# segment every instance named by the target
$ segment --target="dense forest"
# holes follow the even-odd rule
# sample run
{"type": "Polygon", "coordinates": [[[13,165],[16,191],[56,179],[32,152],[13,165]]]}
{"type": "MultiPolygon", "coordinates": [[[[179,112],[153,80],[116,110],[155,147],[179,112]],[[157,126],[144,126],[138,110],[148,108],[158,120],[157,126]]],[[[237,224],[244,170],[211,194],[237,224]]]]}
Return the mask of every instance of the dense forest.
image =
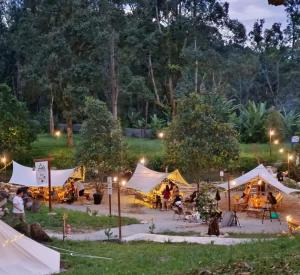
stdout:
{"type": "Polygon", "coordinates": [[[5,0],[0,2],[0,82],[9,87],[14,95],[29,111],[30,119],[39,131],[49,131],[53,134],[59,121],[67,124],[68,144],[72,146],[72,125],[84,121],[84,100],[88,95],[106,102],[114,117],[120,119],[122,127],[146,128],[150,127],[155,129],[165,127],[176,114],[178,102],[191,93],[196,93],[207,97],[211,104],[217,104],[232,115],[225,116],[238,130],[243,142],[259,142],[267,139],[265,128],[270,127],[282,128],[282,138],[286,138],[298,131],[300,114],[300,0],[289,0],[285,2],[285,8],[287,23],[284,29],[280,23],[275,23],[269,28],[265,28],[264,19],[254,22],[253,29],[247,33],[244,25],[237,20],[229,17],[229,4],[223,1],[211,0],[41,0],[5,0]]]}

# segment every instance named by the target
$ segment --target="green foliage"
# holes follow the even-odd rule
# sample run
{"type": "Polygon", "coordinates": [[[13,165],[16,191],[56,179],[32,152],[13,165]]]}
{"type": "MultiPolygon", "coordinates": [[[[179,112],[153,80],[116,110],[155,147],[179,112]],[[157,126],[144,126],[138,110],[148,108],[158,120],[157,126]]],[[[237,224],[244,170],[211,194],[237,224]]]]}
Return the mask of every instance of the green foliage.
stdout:
{"type": "Polygon", "coordinates": [[[260,103],[256,104],[254,101],[249,101],[247,105],[241,107],[240,112],[239,121],[239,125],[241,137],[241,141],[246,143],[257,142],[262,142],[267,141],[267,135],[266,122],[268,113],[267,110],[266,103],[260,103]]]}
{"type": "Polygon", "coordinates": [[[271,130],[269,129],[273,129],[275,131],[275,135],[274,139],[278,139],[280,142],[284,141],[285,137],[285,124],[282,116],[280,112],[274,109],[270,109],[272,110],[269,110],[266,121],[266,129],[271,130]]]}
{"type": "Polygon", "coordinates": [[[287,139],[289,139],[299,131],[300,127],[300,113],[298,113],[294,110],[292,110],[288,112],[284,109],[282,113],[282,118],[284,125],[285,135],[287,139]]]}
{"type": "Polygon", "coordinates": [[[229,124],[224,122],[218,118],[217,112],[212,105],[204,104],[200,95],[192,94],[178,102],[178,113],[173,120],[167,131],[166,143],[167,157],[169,163],[177,166],[195,177],[198,173],[200,169],[206,169],[212,167],[228,167],[230,161],[237,159],[239,154],[239,147],[237,139],[237,133],[229,124]]]}
{"type": "Polygon", "coordinates": [[[196,206],[198,211],[200,215],[201,220],[205,221],[206,222],[217,213],[217,202],[214,197],[209,191],[210,187],[207,185],[201,185],[196,201],[196,206]]]}
{"type": "Polygon", "coordinates": [[[125,147],[123,142],[121,129],[118,122],[114,120],[112,115],[108,110],[105,103],[88,96],[85,102],[85,110],[84,110],[86,118],[83,123],[80,134],[80,139],[77,150],[77,158],[79,162],[85,165],[88,172],[92,175],[96,173],[100,181],[103,181],[105,177],[115,173],[120,172],[124,163],[125,155],[125,147]]]}
{"type": "Polygon", "coordinates": [[[30,148],[30,144],[34,141],[36,134],[34,130],[32,123],[29,118],[29,114],[27,110],[25,105],[16,99],[7,85],[1,83],[0,88],[0,152],[6,153],[11,155],[11,158],[17,158],[24,153],[30,148]]]}

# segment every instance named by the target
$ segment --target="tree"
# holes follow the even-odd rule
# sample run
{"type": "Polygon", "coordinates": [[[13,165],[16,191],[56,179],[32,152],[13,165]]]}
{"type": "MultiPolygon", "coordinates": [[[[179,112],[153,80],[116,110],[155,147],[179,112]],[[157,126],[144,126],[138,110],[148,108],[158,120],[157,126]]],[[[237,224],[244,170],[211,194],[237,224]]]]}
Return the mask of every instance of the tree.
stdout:
{"type": "Polygon", "coordinates": [[[0,86],[0,152],[5,153],[11,155],[11,158],[15,158],[17,156],[26,152],[26,150],[30,148],[30,144],[35,140],[34,128],[29,119],[29,114],[26,108],[26,106],[15,97],[8,86],[2,83],[0,86]]]}
{"type": "Polygon", "coordinates": [[[103,183],[106,177],[115,173],[119,173],[124,162],[125,155],[125,148],[119,123],[113,117],[112,113],[108,111],[108,109],[105,103],[91,97],[87,97],[85,101],[85,107],[84,111],[85,117],[80,134],[80,142],[77,149],[77,158],[79,162],[83,164],[91,175],[96,175],[99,181],[103,183]]]}
{"type": "Polygon", "coordinates": [[[166,144],[167,157],[170,163],[179,167],[193,176],[195,180],[201,169],[205,169],[213,167],[218,168],[223,167],[228,165],[230,161],[237,159],[239,154],[239,146],[236,131],[227,123],[220,120],[213,105],[209,105],[203,102],[202,97],[198,94],[192,93],[178,102],[178,113],[174,118],[167,131],[166,144]]]}

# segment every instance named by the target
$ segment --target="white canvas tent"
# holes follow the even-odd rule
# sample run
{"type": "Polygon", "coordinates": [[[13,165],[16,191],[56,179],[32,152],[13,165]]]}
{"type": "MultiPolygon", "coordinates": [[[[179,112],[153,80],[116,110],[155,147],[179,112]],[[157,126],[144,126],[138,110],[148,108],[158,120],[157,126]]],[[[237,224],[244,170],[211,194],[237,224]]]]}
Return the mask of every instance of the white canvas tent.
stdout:
{"type": "Polygon", "coordinates": [[[180,174],[178,170],[174,170],[176,171],[170,173],[166,173],[154,171],[148,168],[141,164],[138,164],[134,173],[131,178],[126,185],[127,188],[131,188],[141,192],[146,193],[150,192],[157,186],[162,183],[165,179],[169,179],[176,182],[177,184],[182,185],[188,185],[188,184],[185,180],[180,174]]]}
{"type": "MultiPolygon", "coordinates": [[[[19,164],[17,162],[13,161],[13,173],[9,183],[21,185],[29,187],[47,187],[47,185],[39,184],[37,183],[35,170],[31,167],[27,167],[19,164]]],[[[64,170],[51,170],[51,183],[52,187],[59,187],[63,186],[68,179],[73,175],[75,169],[66,169],[64,170]]]]}
{"type": "MultiPolygon", "coordinates": [[[[261,164],[252,170],[230,182],[230,189],[233,189],[248,183],[255,180],[262,180],[268,184],[272,186],[278,190],[286,194],[290,194],[296,192],[300,192],[300,190],[290,188],[285,186],[280,182],[261,164]]],[[[217,185],[221,188],[228,190],[228,182],[217,185]]]]}
{"type": "Polygon", "coordinates": [[[60,253],[46,247],[26,237],[15,230],[5,223],[0,220],[0,274],[11,275],[21,274],[24,275],[40,275],[58,273],[60,270],[60,253]]]}

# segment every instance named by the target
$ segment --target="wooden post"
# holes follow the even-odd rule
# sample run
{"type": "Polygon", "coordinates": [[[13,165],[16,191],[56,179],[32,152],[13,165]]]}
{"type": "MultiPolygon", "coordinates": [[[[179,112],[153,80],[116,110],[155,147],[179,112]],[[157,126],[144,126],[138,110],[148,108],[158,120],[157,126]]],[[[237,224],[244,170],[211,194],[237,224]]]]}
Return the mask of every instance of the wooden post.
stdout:
{"type": "Polygon", "coordinates": [[[228,210],[231,211],[231,204],[230,189],[230,176],[228,173],[228,210]]]}
{"type": "Polygon", "coordinates": [[[111,202],[111,194],[109,194],[109,215],[111,218],[112,214],[112,208],[111,205],[112,207],[111,202]]]}
{"type": "Polygon", "coordinates": [[[121,242],[122,238],[122,234],[121,229],[122,224],[121,219],[121,209],[120,194],[120,186],[119,179],[117,183],[118,189],[118,218],[119,234],[119,239],[121,242]]]}
{"type": "Polygon", "coordinates": [[[52,210],[52,205],[51,188],[52,188],[51,185],[51,161],[54,159],[50,157],[47,158],[39,159],[34,159],[35,162],[38,162],[47,161],[48,165],[48,191],[49,195],[48,204],[49,212],[53,211],[52,210]]]}
{"type": "Polygon", "coordinates": [[[52,210],[52,200],[51,191],[52,193],[51,188],[51,159],[48,159],[48,183],[49,199],[49,212],[53,211],[52,210]]]}

